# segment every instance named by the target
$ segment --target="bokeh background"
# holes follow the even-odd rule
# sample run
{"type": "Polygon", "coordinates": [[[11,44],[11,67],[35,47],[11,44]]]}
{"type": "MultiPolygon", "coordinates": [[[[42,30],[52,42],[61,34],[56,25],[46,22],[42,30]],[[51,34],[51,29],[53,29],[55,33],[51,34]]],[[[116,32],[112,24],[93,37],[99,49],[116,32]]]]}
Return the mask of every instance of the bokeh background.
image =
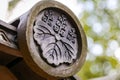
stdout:
{"type": "MultiPolygon", "coordinates": [[[[86,61],[84,65],[77,75],[82,79],[80,80],[87,80],[95,78],[106,77],[112,76],[113,79],[111,79],[112,80],[120,80],[120,76],[119,78],[120,72],[120,49],[120,0],[56,0],[64,4],[70,8],[75,14],[78,18],[85,32],[86,33],[88,46],[87,55],[86,61]]],[[[32,6],[40,0],[0,0],[0,19],[6,22],[9,22],[13,20],[29,10],[32,6]]],[[[106,80],[110,80],[110,79],[104,79],[106,80]]]]}

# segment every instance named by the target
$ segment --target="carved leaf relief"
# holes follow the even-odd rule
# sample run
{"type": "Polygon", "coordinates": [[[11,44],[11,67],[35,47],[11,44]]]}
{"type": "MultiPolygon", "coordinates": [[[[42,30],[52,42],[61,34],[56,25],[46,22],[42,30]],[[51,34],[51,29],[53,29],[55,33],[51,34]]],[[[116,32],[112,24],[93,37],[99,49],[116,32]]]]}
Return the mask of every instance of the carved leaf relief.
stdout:
{"type": "Polygon", "coordinates": [[[66,24],[66,17],[62,16],[63,17],[58,17],[61,15],[59,14],[58,13],[51,10],[46,11],[48,12],[44,11],[43,13],[41,18],[41,16],[38,18],[37,19],[34,26],[34,39],[37,44],[42,51],[42,53],[40,53],[45,60],[46,58],[47,63],[52,64],[54,64],[56,66],[63,64],[69,63],[69,64],[73,63],[77,56],[77,42],[76,38],[75,29],[70,27],[71,26],[66,26],[68,25],[68,21],[66,24]],[[56,14],[55,16],[53,15],[56,14]]]}

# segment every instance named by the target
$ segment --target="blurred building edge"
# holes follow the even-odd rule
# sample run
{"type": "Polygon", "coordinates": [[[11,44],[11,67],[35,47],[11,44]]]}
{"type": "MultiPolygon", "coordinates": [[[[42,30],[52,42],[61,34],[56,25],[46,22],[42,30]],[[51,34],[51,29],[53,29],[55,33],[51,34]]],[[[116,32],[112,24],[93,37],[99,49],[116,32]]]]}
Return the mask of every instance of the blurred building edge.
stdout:
{"type": "Polygon", "coordinates": [[[88,80],[120,80],[120,73],[116,73],[102,77],[90,79],[88,80]]]}
{"type": "Polygon", "coordinates": [[[4,21],[6,20],[7,13],[8,7],[8,0],[2,0],[2,2],[1,0],[2,4],[0,4],[0,19],[4,21]]]}

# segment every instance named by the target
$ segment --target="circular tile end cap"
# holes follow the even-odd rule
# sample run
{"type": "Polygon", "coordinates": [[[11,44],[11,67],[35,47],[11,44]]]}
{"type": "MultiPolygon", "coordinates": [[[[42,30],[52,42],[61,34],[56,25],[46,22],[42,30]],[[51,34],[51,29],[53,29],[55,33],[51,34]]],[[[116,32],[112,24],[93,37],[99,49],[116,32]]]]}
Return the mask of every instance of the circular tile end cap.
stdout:
{"type": "Polygon", "coordinates": [[[18,40],[21,52],[22,52],[23,56],[24,59],[30,68],[39,75],[46,78],[47,77],[55,78],[59,77],[59,78],[72,76],[78,72],[82,66],[84,62],[86,57],[87,45],[86,37],[81,25],[79,21],[76,17],[71,10],[70,10],[65,6],[55,1],[40,1],[27,13],[29,14],[20,19],[22,20],[21,21],[18,30],[18,40]]]}

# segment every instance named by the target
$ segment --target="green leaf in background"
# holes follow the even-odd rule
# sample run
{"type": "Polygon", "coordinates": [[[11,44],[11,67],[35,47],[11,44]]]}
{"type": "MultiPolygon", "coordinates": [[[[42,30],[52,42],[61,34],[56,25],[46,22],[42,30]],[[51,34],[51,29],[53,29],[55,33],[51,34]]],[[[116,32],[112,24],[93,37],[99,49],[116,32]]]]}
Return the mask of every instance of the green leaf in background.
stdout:
{"type": "Polygon", "coordinates": [[[9,3],[8,11],[9,10],[10,12],[13,8],[14,10],[14,7],[18,4],[20,0],[11,0],[9,3]]]}

